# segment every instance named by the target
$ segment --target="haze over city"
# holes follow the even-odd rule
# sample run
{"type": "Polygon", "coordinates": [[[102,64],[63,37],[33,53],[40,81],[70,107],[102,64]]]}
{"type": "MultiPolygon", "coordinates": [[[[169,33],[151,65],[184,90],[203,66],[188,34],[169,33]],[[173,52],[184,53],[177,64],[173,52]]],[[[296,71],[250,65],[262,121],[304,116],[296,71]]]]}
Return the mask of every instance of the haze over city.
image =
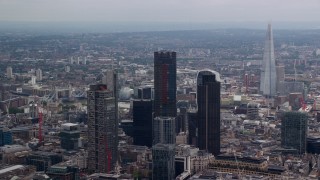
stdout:
{"type": "Polygon", "coordinates": [[[112,32],[135,31],[178,30],[226,28],[263,28],[266,22],[273,22],[275,28],[287,29],[290,28],[296,29],[319,28],[320,6],[320,2],[316,0],[300,1],[302,0],[270,0],[266,1],[246,0],[234,1],[236,0],[138,0],[49,0],[29,0],[25,1],[17,0],[1,0],[0,3],[0,30],[7,29],[18,29],[23,27],[34,30],[72,30],[80,32],[112,32]]]}

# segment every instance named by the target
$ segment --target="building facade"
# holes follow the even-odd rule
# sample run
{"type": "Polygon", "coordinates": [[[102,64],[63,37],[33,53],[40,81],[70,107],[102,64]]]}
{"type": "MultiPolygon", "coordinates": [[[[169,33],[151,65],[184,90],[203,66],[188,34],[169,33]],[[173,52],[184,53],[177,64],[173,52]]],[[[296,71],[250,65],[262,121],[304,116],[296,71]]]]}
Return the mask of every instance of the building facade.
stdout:
{"type": "Polygon", "coordinates": [[[117,161],[118,155],[118,131],[117,108],[117,100],[116,102],[114,87],[111,86],[110,90],[106,84],[100,84],[96,85],[91,85],[90,89],[87,93],[88,115],[88,167],[89,171],[102,173],[112,171],[117,161]]]}
{"type": "Polygon", "coordinates": [[[197,97],[198,113],[197,111],[198,117],[198,146],[201,150],[205,150],[210,153],[217,156],[220,152],[220,80],[220,76],[217,72],[209,70],[203,70],[198,73],[197,78],[197,97]]]}
{"type": "Polygon", "coordinates": [[[277,74],[275,60],[274,51],[273,34],[271,24],[268,24],[268,28],[267,32],[266,37],[264,52],[260,77],[260,90],[263,95],[270,97],[275,96],[276,94],[277,74]]]}
{"type": "Polygon", "coordinates": [[[134,128],[133,137],[133,141],[134,145],[136,145],[152,147],[152,119],[153,105],[153,101],[151,100],[134,100],[133,103],[133,130],[134,128]]]}
{"type": "Polygon", "coordinates": [[[168,144],[175,144],[175,135],[176,137],[175,128],[175,118],[173,117],[161,117],[163,116],[154,118],[153,125],[153,144],[159,144],[157,143],[168,144]]]}
{"type": "Polygon", "coordinates": [[[164,51],[160,51],[158,52],[154,52],[154,117],[161,116],[165,116],[176,117],[177,112],[176,103],[176,52],[164,51]]]}
{"type": "Polygon", "coordinates": [[[152,161],[153,159],[152,168],[152,179],[157,180],[170,180],[175,179],[175,146],[172,144],[157,144],[153,146],[152,151],[152,161]]]}
{"type": "Polygon", "coordinates": [[[60,133],[60,136],[61,148],[68,150],[73,150],[78,149],[80,142],[80,131],[79,126],[78,124],[68,123],[64,123],[66,124],[62,124],[62,129],[60,133]]]}
{"type": "Polygon", "coordinates": [[[306,149],[307,135],[307,121],[308,119],[307,114],[298,112],[286,112],[283,117],[281,123],[281,145],[285,148],[292,148],[297,150],[299,154],[305,153],[306,149]]]}

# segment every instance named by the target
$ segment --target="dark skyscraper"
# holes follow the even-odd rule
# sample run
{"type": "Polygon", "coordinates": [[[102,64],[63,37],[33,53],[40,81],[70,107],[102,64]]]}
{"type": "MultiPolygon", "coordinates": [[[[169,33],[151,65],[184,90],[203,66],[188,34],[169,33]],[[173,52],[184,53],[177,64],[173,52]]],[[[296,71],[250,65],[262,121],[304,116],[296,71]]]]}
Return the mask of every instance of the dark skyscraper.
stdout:
{"type": "Polygon", "coordinates": [[[176,117],[177,110],[176,109],[176,52],[160,51],[154,53],[154,89],[155,93],[154,102],[154,117],[163,116],[176,117]]]}
{"type": "Polygon", "coordinates": [[[88,108],[88,169],[93,172],[108,172],[113,169],[117,161],[118,147],[118,134],[117,107],[116,95],[115,91],[115,86],[110,85],[109,87],[105,84],[99,84],[97,85],[91,85],[89,90],[87,94],[88,98],[87,100],[88,108]]]}
{"type": "Polygon", "coordinates": [[[305,153],[306,149],[307,127],[307,121],[308,119],[307,114],[298,112],[288,112],[284,114],[284,115],[281,122],[281,145],[286,148],[293,148],[297,150],[299,154],[305,153]]]}
{"type": "Polygon", "coordinates": [[[220,76],[217,72],[209,70],[203,70],[198,73],[197,78],[197,93],[198,115],[198,145],[201,150],[205,150],[217,156],[220,152],[220,76]]]}
{"type": "Polygon", "coordinates": [[[133,137],[134,145],[146,146],[151,147],[152,145],[152,123],[153,101],[151,100],[134,100],[133,103],[133,126],[134,130],[133,137]]]}

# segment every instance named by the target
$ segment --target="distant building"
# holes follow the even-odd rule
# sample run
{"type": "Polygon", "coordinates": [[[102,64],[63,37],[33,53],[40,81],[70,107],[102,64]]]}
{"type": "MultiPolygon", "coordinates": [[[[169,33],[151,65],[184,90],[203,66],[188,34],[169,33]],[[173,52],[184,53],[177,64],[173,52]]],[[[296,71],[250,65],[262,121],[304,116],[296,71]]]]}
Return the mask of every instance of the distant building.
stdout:
{"type": "Polygon", "coordinates": [[[284,115],[281,122],[281,145],[285,148],[292,148],[298,150],[299,154],[305,153],[306,149],[307,129],[307,124],[308,118],[307,114],[302,113],[298,112],[288,112],[284,114],[284,115]]]}
{"type": "Polygon", "coordinates": [[[280,95],[287,95],[291,93],[302,93],[303,95],[305,87],[304,82],[292,81],[282,81],[284,82],[279,82],[278,85],[277,93],[280,95]]]}
{"type": "Polygon", "coordinates": [[[152,147],[152,173],[153,171],[152,179],[157,180],[170,180],[175,179],[175,146],[172,144],[157,144],[152,147]]]}
{"type": "Polygon", "coordinates": [[[38,152],[33,152],[29,155],[27,156],[26,161],[27,165],[31,165],[36,166],[37,171],[45,171],[50,167],[55,164],[62,162],[62,155],[60,154],[55,153],[51,152],[47,152],[37,151],[38,152]]]}
{"type": "Polygon", "coordinates": [[[217,156],[220,152],[220,80],[220,76],[217,72],[209,70],[203,70],[198,73],[197,78],[197,89],[198,121],[198,146],[200,150],[205,150],[210,153],[217,156]]]}
{"type": "Polygon", "coordinates": [[[283,83],[285,80],[285,66],[276,66],[277,80],[276,86],[277,88],[277,94],[280,90],[280,83],[283,83]]]}
{"type": "Polygon", "coordinates": [[[34,166],[22,165],[6,165],[2,164],[4,165],[0,165],[0,175],[1,179],[5,180],[14,179],[24,179],[27,177],[31,177],[35,174],[36,170],[34,166]]]}
{"type": "Polygon", "coordinates": [[[175,144],[175,135],[176,137],[175,130],[175,118],[173,117],[157,117],[154,119],[153,126],[153,144],[159,144],[157,143],[166,144],[175,144]]]}
{"type": "Polygon", "coordinates": [[[268,24],[268,28],[267,32],[266,37],[264,52],[260,77],[260,90],[264,96],[275,96],[276,94],[277,73],[276,69],[274,51],[273,34],[271,24],[268,24]]]}
{"type": "Polygon", "coordinates": [[[134,95],[135,99],[154,99],[154,90],[153,86],[140,86],[142,87],[138,87],[134,89],[134,95]]]}
{"type": "Polygon", "coordinates": [[[176,52],[161,51],[159,52],[154,52],[154,92],[155,90],[154,99],[154,117],[165,116],[176,117],[177,112],[176,103],[176,52]]]}
{"type": "Polygon", "coordinates": [[[133,116],[133,130],[134,128],[133,137],[133,141],[134,145],[136,145],[152,147],[152,121],[153,105],[153,101],[151,100],[134,100],[133,103],[133,110],[132,108],[133,116]]]}
{"type": "Polygon", "coordinates": [[[5,145],[1,147],[0,148],[0,164],[25,164],[26,160],[26,158],[29,154],[31,151],[32,150],[28,147],[20,145],[5,145]]]}
{"type": "Polygon", "coordinates": [[[36,72],[36,77],[37,81],[42,81],[42,70],[41,69],[37,69],[36,72]]]}
{"type": "Polygon", "coordinates": [[[179,112],[176,119],[176,130],[175,130],[177,134],[181,132],[186,132],[188,127],[186,126],[188,126],[187,113],[187,109],[186,107],[177,108],[179,109],[178,113],[179,112]]]}
{"type": "Polygon", "coordinates": [[[61,148],[68,150],[73,150],[78,149],[79,146],[81,142],[80,141],[80,134],[79,125],[77,124],[70,123],[66,123],[61,125],[62,129],[60,133],[61,148]]]}
{"type": "Polygon", "coordinates": [[[11,79],[12,77],[13,79],[13,71],[12,67],[8,66],[10,67],[7,67],[6,72],[7,78],[11,79]]]}
{"type": "Polygon", "coordinates": [[[9,145],[13,144],[12,143],[12,132],[7,128],[5,127],[1,128],[0,126],[0,146],[9,145]]]}
{"type": "Polygon", "coordinates": [[[88,115],[88,167],[89,171],[94,172],[108,172],[113,170],[118,158],[118,125],[117,112],[116,87],[113,74],[111,72],[111,78],[105,84],[91,85],[90,89],[87,93],[88,115]]]}
{"type": "Polygon", "coordinates": [[[248,103],[247,106],[247,118],[251,120],[257,119],[259,118],[259,114],[260,104],[256,103],[248,103]]]}
{"type": "Polygon", "coordinates": [[[80,179],[79,174],[79,167],[61,163],[59,164],[57,164],[50,167],[48,169],[46,172],[46,173],[49,177],[53,179],[70,180],[78,180],[80,179]]]}

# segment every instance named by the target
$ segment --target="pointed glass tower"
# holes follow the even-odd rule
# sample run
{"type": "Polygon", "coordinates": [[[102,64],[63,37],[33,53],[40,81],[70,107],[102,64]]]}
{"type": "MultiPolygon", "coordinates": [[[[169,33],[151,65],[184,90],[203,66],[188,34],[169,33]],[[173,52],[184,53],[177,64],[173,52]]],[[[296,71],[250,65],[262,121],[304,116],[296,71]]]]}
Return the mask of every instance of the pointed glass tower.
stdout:
{"type": "Polygon", "coordinates": [[[271,24],[268,24],[268,29],[267,31],[265,45],[263,59],[261,73],[260,90],[263,95],[270,97],[276,95],[276,83],[277,79],[275,61],[274,52],[273,35],[272,31],[271,24]]]}

